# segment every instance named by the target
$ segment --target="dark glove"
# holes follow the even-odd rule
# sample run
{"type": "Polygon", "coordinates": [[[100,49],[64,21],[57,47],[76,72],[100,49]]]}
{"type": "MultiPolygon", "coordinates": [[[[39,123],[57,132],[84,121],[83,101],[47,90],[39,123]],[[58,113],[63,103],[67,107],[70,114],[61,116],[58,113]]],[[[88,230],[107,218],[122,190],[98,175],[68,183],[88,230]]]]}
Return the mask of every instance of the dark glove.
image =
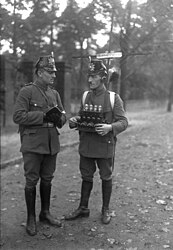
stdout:
{"type": "Polygon", "coordinates": [[[55,124],[57,127],[58,125],[56,124],[58,124],[60,120],[60,116],[54,113],[48,115],[46,114],[45,114],[43,119],[45,123],[46,122],[51,122],[55,124]]]}
{"type": "Polygon", "coordinates": [[[56,125],[58,128],[62,128],[63,126],[66,122],[66,115],[64,114],[62,114],[59,120],[56,125]]]}

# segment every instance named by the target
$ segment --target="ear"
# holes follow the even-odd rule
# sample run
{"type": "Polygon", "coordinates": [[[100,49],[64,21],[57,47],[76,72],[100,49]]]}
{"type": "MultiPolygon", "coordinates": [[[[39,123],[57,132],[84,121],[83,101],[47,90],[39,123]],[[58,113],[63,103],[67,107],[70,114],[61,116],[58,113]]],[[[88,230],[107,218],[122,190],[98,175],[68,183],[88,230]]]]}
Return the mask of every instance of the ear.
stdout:
{"type": "Polygon", "coordinates": [[[101,79],[103,82],[106,80],[106,76],[102,76],[101,79]]]}
{"type": "Polygon", "coordinates": [[[42,76],[42,70],[38,69],[37,75],[40,77],[42,76]]]}

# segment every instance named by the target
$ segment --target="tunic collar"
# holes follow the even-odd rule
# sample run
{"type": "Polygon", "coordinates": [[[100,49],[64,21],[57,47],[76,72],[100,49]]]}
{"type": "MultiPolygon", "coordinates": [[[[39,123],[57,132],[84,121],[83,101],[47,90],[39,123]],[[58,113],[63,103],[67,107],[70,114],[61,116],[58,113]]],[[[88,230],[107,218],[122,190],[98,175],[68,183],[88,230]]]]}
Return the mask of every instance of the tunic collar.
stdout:
{"type": "Polygon", "coordinates": [[[44,91],[47,91],[48,89],[48,85],[43,84],[42,82],[36,81],[35,83],[38,87],[44,91]]]}
{"type": "Polygon", "coordinates": [[[103,88],[99,88],[92,90],[92,93],[97,96],[98,96],[105,92],[106,88],[104,84],[102,87],[103,88]]]}

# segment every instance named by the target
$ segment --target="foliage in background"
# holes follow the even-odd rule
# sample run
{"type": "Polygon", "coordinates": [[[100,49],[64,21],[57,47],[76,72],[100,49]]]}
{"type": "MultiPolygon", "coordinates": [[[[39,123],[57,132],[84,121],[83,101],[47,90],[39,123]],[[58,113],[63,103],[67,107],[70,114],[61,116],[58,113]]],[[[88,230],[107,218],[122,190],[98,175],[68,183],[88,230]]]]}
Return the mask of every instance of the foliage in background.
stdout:
{"type": "MultiPolygon", "coordinates": [[[[35,61],[39,55],[49,53],[53,50],[57,60],[63,61],[72,68],[72,90],[73,98],[78,97],[86,86],[86,74],[88,59],[74,59],[73,56],[78,55],[82,57],[91,54],[93,55],[99,52],[122,51],[123,55],[120,61],[116,60],[105,61],[109,68],[121,68],[120,83],[120,94],[125,103],[127,98],[163,98],[169,96],[171,99],[173,94],[169,94],[173,87],[172,67],[173,49],[173,5],[172,0],[149,0],[141,4],[134,0],[129,0],[125,6],[120,0],[94,0],[84,7],[79,7],[78,3],[74,0],[68,0],[65,10],[59,14],[59,4],[54,0],[42,0],[38,1],[34,0],[16,0],[12,1],[6,0],[8,6],[1,6],[2,19],[1,22],[1,34],[3,39],[9,42],[13,52],[12,62],[15,70],[18,61],[25,59],[35,61]],[[94,35],[101,32],[110,37],[104,48],[100,46],[94,35]],[[23,20],[21,11],[26,9],[28,4],[30,7],[30,15],[23,20]],[[12,12],[9,12],[7,7],[12,5],[12,12]]],[[[4,54],[10,54],[7,50],[4,54]]]]}
{"type": "Polygon", "coordinates": [[[171,72],[170,67],[172,64],[168,58],[168,54],[165,49],[169,48],[169,54],[173,45],[169,41],[173,41],[173,33],[171,32],[173,24],[173,4],[171,0],[166,1],[158,0],[159,1],[149,0],[144,3],[139,5],[136,1],[129,0],[126,6],[122,6],[119,1],[107,0],[98,0],[98,2],[103,9],[110,18],[113,23],[114,30],[111,39],[111,45],[109,45],[113,50],[117,50],[117,44],[119,45],[118,49],[124,53],[120,62],[121,74],[121,79],[120,94],[124,102],[130,96],[139,98],[138,94],[142,97],[155,98],[159,98],[167,96],[171,82],[171,72]],[[135,89],[130,87],[136,85],[131,81],[134,81],[137,85],[135,91],[136,95],[132,93],[135,89]],[[146,93],[140,93],[144,90],[143,86],[146,86],[146,93]],[[142,85],[138,81],[142,75],[142,85]],[[144,84],[144,78],[146,82],[144,84]],[[150,84],[146,83],[150,82],[150,84]]]}

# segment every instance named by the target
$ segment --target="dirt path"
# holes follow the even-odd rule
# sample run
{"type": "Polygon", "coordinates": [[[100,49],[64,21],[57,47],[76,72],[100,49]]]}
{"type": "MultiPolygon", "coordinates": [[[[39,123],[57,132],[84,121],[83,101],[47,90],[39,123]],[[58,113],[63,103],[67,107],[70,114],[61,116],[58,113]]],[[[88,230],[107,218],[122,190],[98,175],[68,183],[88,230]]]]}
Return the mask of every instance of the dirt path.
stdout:
{"type": "MultiPolygon", "coordinates": [[[[13,249],[20,250],[29,249],[54,250],[105,250],[109,249],[122,250],[141,250],[150,249],[154,250],[173,249],[173,113],[167,113],[161,109],[157,109],[135,112],[129,112],[130,127],[118,137],[114,175],[114,181],[112,198],[111,202],[112,218],[111,224],[103,226],[100,221],[101,197],[101,183],[97,172],[95,177],[94,188],[90,200],[91,216],[87,219],[81,219],[71,222],[64,222],[63,227],[59,229],[46,226],[38,222],[39,233],[35,237],[30,237],[26,234],[25,229],[26,211],[24,199],[24,186],[23,169],[22,165],[17,165],[1,170],[1,186],[2,190],[1,201],[1,219],[2,237],[1,250],[8,250],[13,249]]],[[[53,214],[59,217],[77,207],[80,195],[80,175],[78,169],[78,158],[77,146],[68,148],[59,154],[57,165],[57,169],[53,183],[53,188],[51,204],[51,209],[53,214]]],[[[37,216],[39,212],[40,206],[39,194],[37,189],[37,216]]],[[[78,135],[76,131],[76,139],[78,135]]]]}
{"type": "MultiPolygon", "coordinates": [[[[22,158],[22,155],[20,151],[20,137],[18,133],[18,125],[12,124],[14,125],[7,129],[5,129],[3,128],[1,136],[1,161],[2,165],[6,162],[8,162],[14,159],[17,159],[22,158]]],[[[76,136],[76,131],[70,130],[69,131],[69,126],[67,122],[64,127],[61,129],[59,129],[60,133],[61,148],[69,143],[75,142],[79,139],[76,136]]]]}

